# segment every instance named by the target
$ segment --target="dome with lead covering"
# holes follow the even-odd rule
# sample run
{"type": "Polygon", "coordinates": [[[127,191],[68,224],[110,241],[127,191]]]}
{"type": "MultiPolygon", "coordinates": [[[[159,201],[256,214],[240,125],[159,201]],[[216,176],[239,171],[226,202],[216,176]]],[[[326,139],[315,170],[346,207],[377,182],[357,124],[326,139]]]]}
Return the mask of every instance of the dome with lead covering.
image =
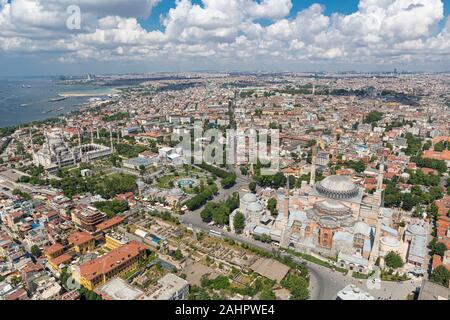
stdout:
{"type": "Polygon", "coordinates": [[[358,186],[353,183],[349,177],[345,176],[338,175],[334,175],[328,177],[321,181],[316,184],[316,189],[320,194],[329,198],[336,199],[347,199],[352,198],[357,196],[359,192],[358,186]]]}
{"type": "Polygon", "coordinates": [[[315,204],[314,205],[315,210],[320,213],[323,214],[339,215],[343,215],[351,213],[349,208],[341,203],[337,201],[333,200],[324,200],[326,201],[319,202],[315,204]]]}
{"type": "Polygon", "coordinates": [[[252,193],[248,193],[244,195],[242,199],[246,204],[248,204],[256,202],[258,200],[256,195],[252,193]]]}
{"type": "Polygon", "coordinates": [[[251,203],[248,207],[248,210],[253,213],[259,213],[263,211],[264,209],[262,205],[258,202],[253,202],[255,203],[251,203]]]}

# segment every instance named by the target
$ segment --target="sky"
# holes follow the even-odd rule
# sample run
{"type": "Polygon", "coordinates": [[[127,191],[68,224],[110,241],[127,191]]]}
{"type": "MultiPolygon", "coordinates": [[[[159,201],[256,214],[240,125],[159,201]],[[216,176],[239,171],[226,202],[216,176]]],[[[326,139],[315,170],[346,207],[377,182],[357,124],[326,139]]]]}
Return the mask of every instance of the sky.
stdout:
{"type": "Polygon", "coordinates": [[[0,76],[43,75],[102,73],[209,71],[386,71],[395,69],[409,71],[450,71],[450,0],[125,0],[0,0],[0,76]]]}

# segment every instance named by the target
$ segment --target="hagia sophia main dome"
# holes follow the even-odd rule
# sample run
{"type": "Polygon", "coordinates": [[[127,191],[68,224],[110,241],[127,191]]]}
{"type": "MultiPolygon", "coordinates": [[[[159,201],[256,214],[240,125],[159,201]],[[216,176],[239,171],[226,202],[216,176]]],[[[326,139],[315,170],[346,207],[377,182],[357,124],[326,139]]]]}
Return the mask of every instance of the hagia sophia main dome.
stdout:
{"type": "Polygon", "coordinates": [[[360,188],[351,181],[349,177],[340,175],[332,175],[334,176],[329,176],[323,180],[315,184],[315,188],[317,193],[327,198],[334,199],[340,199],[344,200],[356,197],[360,194],[360,188]]]}

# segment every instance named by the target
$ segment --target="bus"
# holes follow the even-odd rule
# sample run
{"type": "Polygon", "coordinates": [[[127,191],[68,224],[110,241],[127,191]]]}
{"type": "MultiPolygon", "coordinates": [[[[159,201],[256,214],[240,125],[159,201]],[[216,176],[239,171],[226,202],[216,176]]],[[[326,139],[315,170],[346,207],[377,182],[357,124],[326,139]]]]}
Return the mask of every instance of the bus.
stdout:
{"type": "Polygon", "coordinates": [[[209,235],[215,237],[221,238],[222,237],[222,233],[211,229],[209,232],[209,235]]]}

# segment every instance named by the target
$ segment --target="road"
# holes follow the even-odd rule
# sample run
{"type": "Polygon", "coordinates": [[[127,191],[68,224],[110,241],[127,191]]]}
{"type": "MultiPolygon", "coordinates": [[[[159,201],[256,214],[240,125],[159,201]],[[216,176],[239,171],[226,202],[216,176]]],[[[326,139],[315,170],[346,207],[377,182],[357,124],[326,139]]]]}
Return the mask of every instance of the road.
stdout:
{"type": "MultiPolygon", "coordinates": [[[[351,274],[345,275],[339,272],[304,260],[292,255],[286,253],[285,255],[291,256],[294,261],[298,263],[305,262],[310,272],[310,288],[311,300],[335,300],[338,292],[348,285],[353,284],[357,286],[361,289],[371,294],[377,299],[390,300],[388,299],[399,300],[404,300],[408,294],[412,293],[421,284],[420,279],[413,281],[409,281],[402,283],[388,282],[382,281],[379,289],[373,288],[373,286],[368,285],[366,280],[359,280],[352,277],[351,274]]],[[[226,230],[209,225],[203,222],[197,212],[191,212],[180,217],[180,222],[185,225],[200,230],[207,232],[212,229],[221,232],[223,236],[232,239],[237,242],[247,244],[271,253],[279,248],[273,245],[262,243],[251,238],[227,232],[226,230]]]]}

